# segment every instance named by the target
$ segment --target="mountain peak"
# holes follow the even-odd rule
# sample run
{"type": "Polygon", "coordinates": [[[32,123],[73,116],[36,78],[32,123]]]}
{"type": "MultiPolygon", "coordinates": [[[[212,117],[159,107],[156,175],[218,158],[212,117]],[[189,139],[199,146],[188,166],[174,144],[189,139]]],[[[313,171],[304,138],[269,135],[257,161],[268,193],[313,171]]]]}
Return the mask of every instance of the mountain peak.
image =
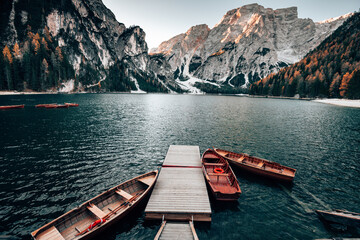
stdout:
{"type": "Polygon", "coordinates": [[[281,18],[285,20],[292,20],[298,18],[298,14],[297,7],[291,7],[278,9],[274,10],[271,8],[266,8],[260,5],[255,3],[256,4],[251,4],[242,6],[238,8],[233,9],[227,12],[223,17],[218,24],[214,25],[216,27],[221,24],[232,25],[236,25],[241,24],[245,22],[253,16],[253,14],[262,15],[273,15],[277,17],[277,18],[281,18]]]}
{"type": "Polygon", "coordinates": [[[199,25],[191,26],[193,27],[189,28],[188,31],[184,34],[189,35],[193,33],[193,32],[202,31],[210,31],[210,29],[207,24],[201,24],[199,25]]]}
{"type": "Polygon", "coordinates": [[[353,15],[355,14],[351,12],[337,17],[327,19],[322,21],[316,22],[317,24],[321,24],[330,23],[341,19],[345,19],[352,16],[353,15]]]}

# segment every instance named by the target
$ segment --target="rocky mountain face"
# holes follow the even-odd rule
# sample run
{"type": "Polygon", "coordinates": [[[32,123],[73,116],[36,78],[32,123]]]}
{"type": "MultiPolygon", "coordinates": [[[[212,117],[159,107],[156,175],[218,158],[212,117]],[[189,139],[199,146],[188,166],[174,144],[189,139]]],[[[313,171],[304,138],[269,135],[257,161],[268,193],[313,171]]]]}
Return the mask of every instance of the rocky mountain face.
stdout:
{"type": "Polygon", "coordinates": [[[55,1],[33,0],[10,0],[1,2],[0,19],[0,46],[2,50],[5,45],[11,47],[18,43],[21,51],[29,32],[40,34],[40,38],[46,31],[50,33],[49,39],[61,48],[62,52],[67,58],[73,67],[78,78],[86,80],[87,85],[94,85],[105,80],[108,76],[109,71],[116,65],[117,71],[121,71],[121,77],[111,79],[111,81],[119,81],[123,84],[104,82],[103,86],[115,86],[114,90],[140,90],[140,85],[147,89],[150,84],[152,90],[159,91],[168,91],[166,86],[149,70],[150,62],[147,45],[145,41],[145,32],[138,26],[127,28],[116,20],[114,14],[104,6],[101,0],[63,0],[55,1]],[[123,88],[115,89],[120,84],[123,88]],[[95,73],[89,76],[89,72],[95,73]]]}
{"type": "Polygon", "coordinates": [[[318,46],[307,54],[302,60],[290,66],[281,69],[278,73],[269,75],[261,80],[253,83],[249,89],[249,94],[260,95],[314,98],[318,97],[323,98],[339,98],[360,99],[360,13],[355,13],[345,21],[346,22],[335,31],[318,46]]]}
{"type": "Polygon", "coordinates": [[[199,88],[204,87],[204,83],[219,87],[224,86],[235,88],[243,87],[302,59],[309,51],[317,46],[344,22],[347,17],[351,14],[321,22],[314,22],[310,19],[299,19],[296,7],[275,10],[255,4],[251,4],[227,12],[218,24],[211,29],[206,25],[200,25],[192,27],[185,33],[176,36],[167,41],[161,43],[159,47],[151,51],[151,67],[160,77],[177,79],[177,83],[185,88],[191,89],[197,83],[199,88]]]}

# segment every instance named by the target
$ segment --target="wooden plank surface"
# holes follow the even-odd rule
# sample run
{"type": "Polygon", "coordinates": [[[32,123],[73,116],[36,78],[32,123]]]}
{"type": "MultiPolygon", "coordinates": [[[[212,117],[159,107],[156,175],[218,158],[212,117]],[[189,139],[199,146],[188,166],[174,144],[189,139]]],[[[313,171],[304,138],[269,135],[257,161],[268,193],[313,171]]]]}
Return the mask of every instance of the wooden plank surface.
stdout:
{"type": "Polygon", "coordinates": [[[188,222],[180,223],[173,223],[167,222],[161,234],[159,239],[162,240],[174,240],[178,239],[185,240],[194,240],[194,235],[193,237],[192,231],[188,222]]]}
{"type": "Polygon", "coordinates": [[[185,166],[197,166],[201,167],[202,165],[200,159],[200,151],[198,146],[175,145],[174,145],[170,145],[166,156],[163,165],[185,166]]]}
{"type": "MultiPolygon", "coordinates": [[[[149,201],[145,210],[145,217],[148,219],[161,219],[163,215],[169,220],[190,220],[194,217],[194,221],[211,221],[211,208],[205,181],[201,168],[171,167],[163,167],[160,173],[149,201]]],[[[195,167],[199,162],[201,166],[199,146],[177,146],[171,145],[167,157],[169,154],[173,156],[171,164],[164,161],[164,165],[172,165],[180,163],[181,159],[186,159],[189,155],[192,160],[187,162],[187,166],[190,164],[195,167]],[[175,159],[175,156],[180,156],[178,160],[175,159]],[[193,160],[197,158],[197,162],[193,160]]]]}
{"type": "Polygon", "coordinates": [[[42,240],[65,240],[64,238],[56,228],[57,227],[53,226],[52,227],[42,233],[37,236],[37,239],[42,240]]]}

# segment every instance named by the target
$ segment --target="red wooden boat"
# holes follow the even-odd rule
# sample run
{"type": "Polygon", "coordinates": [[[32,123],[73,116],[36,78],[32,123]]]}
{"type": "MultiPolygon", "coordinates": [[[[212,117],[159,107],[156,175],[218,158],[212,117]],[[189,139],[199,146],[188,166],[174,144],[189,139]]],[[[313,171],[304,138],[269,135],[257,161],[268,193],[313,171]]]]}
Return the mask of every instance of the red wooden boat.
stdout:
{"type": "Polygon", "coordinates": [[[49,105],[57,105],[54,103],[50,104],[40,104],[34,106],[37,108],[44,108],[49,105]]]}
{"type": "Polygon", "coordinates": [[[46,108],[68,108],[69,106],[65,104],[49,104],[44,107],[46,108]]]}
{"type": "Polygon", "coordinates": [[[22,105],[14,105],[4,106],[0,106],[0,109],[15,109],[24,108],[25,105],[24,104],[22,105]]]}
{"type": "MultiPolygon", "coordinates": [[[[77,239],[75,240],[93,239],[110,226],[122,219],[138,205],[150,192],[156,181],[158,175],[158,171],[154,171],[136,177],[110,189],[84,203],[78,207],[68,212],[31,233],[32,238],[35,240],[46,240],[50,239],[63,240],[68,240],[77,239]]],[[[101,237],[97,237],[96,239],[101,239],[101,237]]]]}
{"type": "Polygon", "coordinates": [[[65,103],[65,105],[68,105],[70,107],[77,107],[80,105],[76,103],[65,103]]]}
{"type": "Polygon", "coordinates": [[[203,170],[204,175],[210,187],[212,193],[217,200],[226,201],[236,201],[239,197],[241,193],[241,189],[240,188],[237,180],[228,162],[222,157],[215,153],[215,150],[209,149],[204,152],[202,156],[203,170]]]}
{"type": "Polygon", "coordinates": [[[295,176],[296,170],[292,168],[284,166],[278,163],[263,159],[255,157],[242,153],[236,153],[225,150],[214,148],[214,151],[219,155],[223,157],[228,160],[230,164],[234,165],[240,168],[256,174],[278,180],[287,181],[292,181],[295,176]]]}

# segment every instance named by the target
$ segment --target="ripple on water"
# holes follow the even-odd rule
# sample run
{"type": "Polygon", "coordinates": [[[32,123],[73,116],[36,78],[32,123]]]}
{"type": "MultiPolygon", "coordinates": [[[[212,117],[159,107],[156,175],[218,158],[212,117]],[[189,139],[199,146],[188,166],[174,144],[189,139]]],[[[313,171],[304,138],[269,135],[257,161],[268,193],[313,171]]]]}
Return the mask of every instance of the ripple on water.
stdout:
{"type": "MultiPolygon", "coordinates": [[[[281,187],[275,183],[235,170],[243,192],[237,204],[222,204],[212,203],[213,220],[211,225],[195,224],[200,239],[221,239],[225,236],[229,239],[308,239],[343,236],[325,228],[311,209],[323,209],[328,206],[360,212],[360,176],[359,160],[360,113],[358,109],[341,108],[308,102],[271,99],[257,99],[221,96],[96,94],[90,95],[64,95],[34,96],[32,104],[47,102],[78,102],[81,106],[65,111],[46,111],[42,109],[26,108],[22,111],[0,111],[0,120],[7,125],[0,133],[0,233],[4,235],[15,235],[27,240],[30,232],[104,191],[126,180],[155,169],[161,165],[170,144],[200,145],[201,151],[213,146],[240,152],[244,152],[288,165],[297,169],[297,175],[293,185],[281,187]]],[[[160,223],[151,224],[144,222],[142,210],[106,234],[104,239],[149,239],[155,236],[160,223]]],[[[24,101],[23,96],[13,97],[0,96],[0,101],[11,104],[14,99],[24,101]]],[[[351,233],[349,237],[360,237],[351,233]]]]}

